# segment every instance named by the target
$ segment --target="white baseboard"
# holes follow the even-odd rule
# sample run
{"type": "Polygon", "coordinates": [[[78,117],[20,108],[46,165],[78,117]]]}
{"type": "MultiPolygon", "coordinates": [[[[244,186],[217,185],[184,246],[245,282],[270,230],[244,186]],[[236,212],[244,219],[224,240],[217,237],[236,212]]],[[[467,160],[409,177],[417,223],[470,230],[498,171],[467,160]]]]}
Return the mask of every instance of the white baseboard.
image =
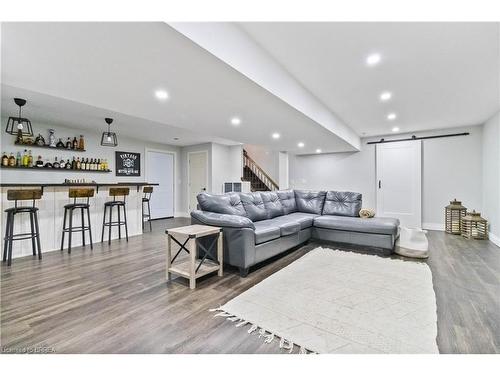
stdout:
{"type": "Polygon", "coordinates": [[[495,235],[491,232],[489,232],[489,240],[497,246],[500,247],[500,237],[499,237],[495,235]]]}
{"type": "Polygon", "coordinates": [[[175,212],[174,215],[174,217],[190,217],[190,214],[186,212],[175,212]]]}
{"type": "Polygon", "coordinates": [[[430,230],[443,231],[445,229],[443,224],[439,223],[422,223],[422,229],[430,230]]]}

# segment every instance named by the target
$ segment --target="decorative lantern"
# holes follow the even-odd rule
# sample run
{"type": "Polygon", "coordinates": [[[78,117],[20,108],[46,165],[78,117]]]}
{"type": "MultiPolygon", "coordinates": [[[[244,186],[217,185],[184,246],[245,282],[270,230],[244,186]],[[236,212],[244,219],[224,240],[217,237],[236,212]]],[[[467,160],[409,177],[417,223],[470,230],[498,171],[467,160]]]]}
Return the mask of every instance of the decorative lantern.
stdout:
{"type": "Polygon", "coordinates": [[[107,146],[116,147],[118,144],[116,133],[110,131],[110,126],[114,119],[110,118],[105,118],[105,122],[107,123],[107,131],[106,131],[102,133],[101,141],[101,145],[103,146],[107,146]]]}
{"type": "Polygon", "coordinates": [[[17,117],[13,116],[9,117],[6,128],[6,133],[13,135],[18,135],[18,137],[29,136],[33,136],[33,132],[31,123],[29,119],[22,117],[22,107],[26,104],[26,100],[21,98],[14,98],[14,102],[19,106],[19,112],[17,117]]]}
{"type": "Polygon", "coordinates": [[[466,214],[462,219],[462,237],[469,239],[488,239],[488,223],[485,219],[480,216],[480,214],[474,210],[466,214]]]}
{"type": "Polygon", "coordinates": [[[454,199],[449,205],[445,207],[445,230],[447,233],[460,235],[462,232],[462,220],[465,215],[467,210],[466,207],[462,206],[461,202],[454,199]]]}

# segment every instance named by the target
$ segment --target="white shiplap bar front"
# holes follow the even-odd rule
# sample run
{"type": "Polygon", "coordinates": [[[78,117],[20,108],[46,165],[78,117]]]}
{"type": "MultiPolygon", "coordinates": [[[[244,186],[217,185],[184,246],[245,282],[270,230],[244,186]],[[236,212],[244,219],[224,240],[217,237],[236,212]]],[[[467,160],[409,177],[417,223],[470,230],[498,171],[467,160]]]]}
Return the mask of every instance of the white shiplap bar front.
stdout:
{"type": "MultiPolygon", "coordinates": [[[[36,205],[39,209],[38,216],[42,254],[51,251],[60,250],[64,210],[64,205],[73,202],[68,196],[69,186],[48,187],[44,186],[42,199],[36,201],[36,205]]],[[[126,200],[127,220],[129,237],[142,234],[142,186],[137,192],[137,187],[124,184],[119,187],[130,187],[130,193],[126,200]]],[[[95,186],[88,187],[95,189],[95,195],[90,200],[90,208],[93,243],[101,242],[101,238],[104,209],[104,202],[113,198],[109,196],[109,188],[114,186],[99,186],[98,191],[95,186]]],[[[5,209],[14,206],[14,201],[7,201],[7,190],[20,189],[35,189],[39,187],[1,187],[2,225],[1,229],[2,241],[2,253],[4,243],[6,216],[5,209]]],[[[31,240],[13,241],[12,258],[32,255],[31,240]]],[[[30,232],[29,214],[17,214],[15,218],[14,233],[30,232]]],[[[81,232],[74,232],[72,240],[72,248],[82,245],[82,237],[81,232]]],[[[81,215],[79,210],[75,210],[73,220],[73,227],[81,226],[81,215]]],[[[85,250],[76,249],[72,251],[90,251],[88,232],[86,230],[86,242],[87,246],[85,250]]],[[[115,225],[112,229],[112,239],[118,239],[118,229],[115,225]]],[[[113,214],[113,221],[117,221],[117,211],[115,207],[113,214]]],[[[18,205],[31,204],[31,201],[19,201],[18,205]]],[[[122,241],[125,241],[125,231],[122,225],[122,241]]],[[[64,247],[66,250],[68,236],[66,235],[64,247]]],[[[106,226],[105,241],[107,240],[107,228],[106,226]]]]}

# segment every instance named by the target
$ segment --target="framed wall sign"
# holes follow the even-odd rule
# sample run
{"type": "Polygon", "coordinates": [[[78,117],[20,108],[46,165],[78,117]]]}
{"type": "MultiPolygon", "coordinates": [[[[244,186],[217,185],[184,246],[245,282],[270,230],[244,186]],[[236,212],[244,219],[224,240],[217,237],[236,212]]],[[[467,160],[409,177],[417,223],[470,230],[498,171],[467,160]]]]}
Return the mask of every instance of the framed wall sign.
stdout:
{"type": "Polygon", "coordinates": [[[115,151],[115,162],[116,166],[115,170],[116,172],[116,176],[141,176],[141,168],[140,153],[127,152],[119,151],[115,151]]]}

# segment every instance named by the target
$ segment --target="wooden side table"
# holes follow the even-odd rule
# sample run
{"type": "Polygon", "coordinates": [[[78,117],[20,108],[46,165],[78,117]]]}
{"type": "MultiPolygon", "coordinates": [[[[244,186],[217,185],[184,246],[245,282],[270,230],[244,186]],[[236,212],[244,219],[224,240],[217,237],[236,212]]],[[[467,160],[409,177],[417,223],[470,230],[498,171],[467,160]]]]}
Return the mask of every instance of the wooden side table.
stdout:
{"type": "Polygon", "coordinates": [[[175,274],[189,279],[190,289],[194,289],[196,285],[196,279],[213,272],[218,271],[218,276],[223,276],[223,237],[222,228],[195,224],[187,226],[169,229],[166,231],[167,237],[167,248],[166,277],[169,282],[171,279],[171,274],[175,274]],[[207,249],[201,242],[197,242],[197,239],[212,235],[217,235],[207,249]],[[210,254],[217,245],[217,262],[207,258],[210,254]],[[172,241],[178,244],[180,248],[172,258],[172,241]],[[183,251],[188,252],[188,257],[177,261],[178,255],[183,251]],[[197,259],[197,245],[205,253],[201,259],[197,259]]]}

